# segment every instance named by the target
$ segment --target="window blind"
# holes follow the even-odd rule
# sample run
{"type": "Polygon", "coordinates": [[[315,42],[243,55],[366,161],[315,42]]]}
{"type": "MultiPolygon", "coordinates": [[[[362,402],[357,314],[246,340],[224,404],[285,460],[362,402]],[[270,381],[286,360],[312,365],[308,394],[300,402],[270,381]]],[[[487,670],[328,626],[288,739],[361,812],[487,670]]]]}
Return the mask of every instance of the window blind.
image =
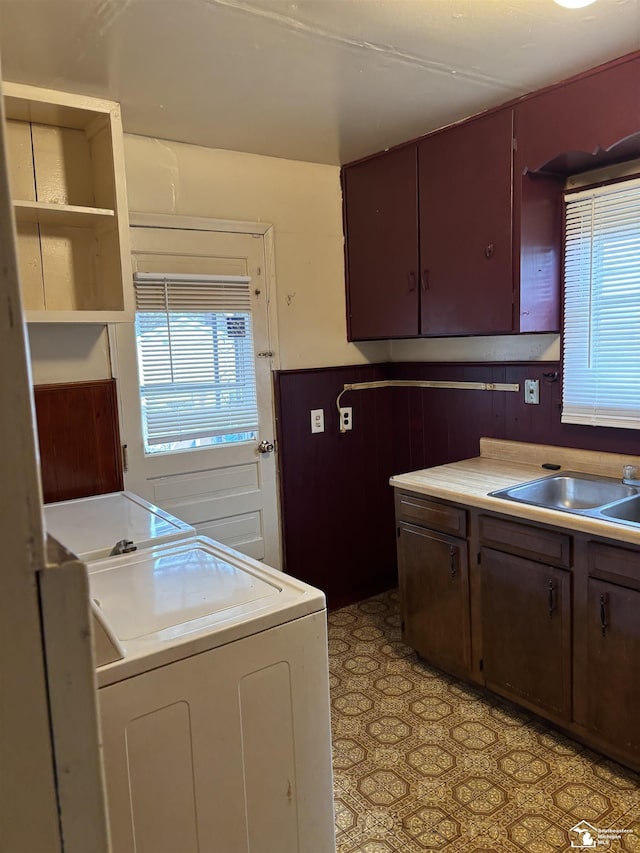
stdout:
{"type": "Polygon", "coordinates": [[[213,439],[218,436],[243,440],[258,427],[249,277],[241,277],[141,274],[134,275],[136,303],[136,334],[144,435],[146,452],[175,449],[172,445],[180,442],[180,448],[199,445],[202,439],[213,439]]]}
{"type": "Polygon", "coordinates": [[[564,329],[563,352],[564,370],[562,422],[640,429],[640,178],[613,185],[566,194],[564,329]]]}

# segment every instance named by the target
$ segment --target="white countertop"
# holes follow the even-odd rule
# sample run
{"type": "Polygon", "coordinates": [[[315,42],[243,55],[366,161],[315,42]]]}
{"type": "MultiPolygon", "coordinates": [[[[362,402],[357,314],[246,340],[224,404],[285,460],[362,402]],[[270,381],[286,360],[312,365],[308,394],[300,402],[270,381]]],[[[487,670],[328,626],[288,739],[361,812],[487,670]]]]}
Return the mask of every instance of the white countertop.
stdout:
{"type": "Polygon", "coordinates": [[[389,483],[394,487],[502,514],[630,543],[640,545],[640,525],[633,525],[520,503],[489,496],[491,492],[557,473],[541,468],[542,462],[559,463],[564,471],[576,471],[621,479],[623,464],[635,465],[640,471],[640,457],[490,439],[482,438],[480,456],[449,464],[393,476],[389,483]]]}

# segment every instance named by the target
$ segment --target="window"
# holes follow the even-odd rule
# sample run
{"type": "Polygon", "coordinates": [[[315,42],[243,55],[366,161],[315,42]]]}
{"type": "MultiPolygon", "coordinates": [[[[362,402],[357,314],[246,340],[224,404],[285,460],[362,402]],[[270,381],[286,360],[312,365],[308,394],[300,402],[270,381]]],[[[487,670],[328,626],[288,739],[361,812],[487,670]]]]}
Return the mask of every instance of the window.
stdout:
{"type": "Polygon", "coordinates": [[[258,420],[249,285],[249,278],[136,273],[134,279],[136,295],[136,337],[145,453],[149,454],[253,440],[257,436],[258,420]]]}
{"type": "Polygon", "coordinates": [[[640,178],[601,187],[566,194],[564,338],[563,422],[640,429],[640,178]]]}

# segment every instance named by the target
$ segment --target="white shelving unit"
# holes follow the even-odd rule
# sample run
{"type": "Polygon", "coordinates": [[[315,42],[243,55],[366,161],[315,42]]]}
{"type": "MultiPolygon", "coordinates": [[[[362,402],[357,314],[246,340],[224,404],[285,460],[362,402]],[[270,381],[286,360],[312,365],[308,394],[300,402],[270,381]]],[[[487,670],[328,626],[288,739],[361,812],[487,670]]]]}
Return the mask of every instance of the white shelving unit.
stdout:
{"type": "Polygon", "coordinates": [[[23,301],[28,322],[107,323],[131,321],[133,309],[122,129],[119,105],[113,102],[7,82],[3,85],[10,180],[18,240],[18,257],[23,301]]]}

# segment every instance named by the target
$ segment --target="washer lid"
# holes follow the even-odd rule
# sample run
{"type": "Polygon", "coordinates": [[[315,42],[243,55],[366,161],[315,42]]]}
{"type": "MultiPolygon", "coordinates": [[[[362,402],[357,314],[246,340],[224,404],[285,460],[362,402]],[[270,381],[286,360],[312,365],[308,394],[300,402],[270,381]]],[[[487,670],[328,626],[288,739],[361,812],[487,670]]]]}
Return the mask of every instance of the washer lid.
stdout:
{"type": "Polygon", "coordinates": [[[124,658],[98,667],[98,684],[103,686],[188,656],[230,643],[324,609],[325,597],[321,591],[219,543],[202,536],[155,546],[145,550],[92,562],[88,566],[90,594],[110,632],[121,644],[124,658]]]}
{"type": "Polygon", "coordinates": [[[109,556],[115,544],[121,540],[131,541],[139,549],[156,543],[194,536],[196,531],[189,525],[132,493],[124,491],[45,505],[44,509],[46,530],[82,560],[89,561],[109,556]]]}

